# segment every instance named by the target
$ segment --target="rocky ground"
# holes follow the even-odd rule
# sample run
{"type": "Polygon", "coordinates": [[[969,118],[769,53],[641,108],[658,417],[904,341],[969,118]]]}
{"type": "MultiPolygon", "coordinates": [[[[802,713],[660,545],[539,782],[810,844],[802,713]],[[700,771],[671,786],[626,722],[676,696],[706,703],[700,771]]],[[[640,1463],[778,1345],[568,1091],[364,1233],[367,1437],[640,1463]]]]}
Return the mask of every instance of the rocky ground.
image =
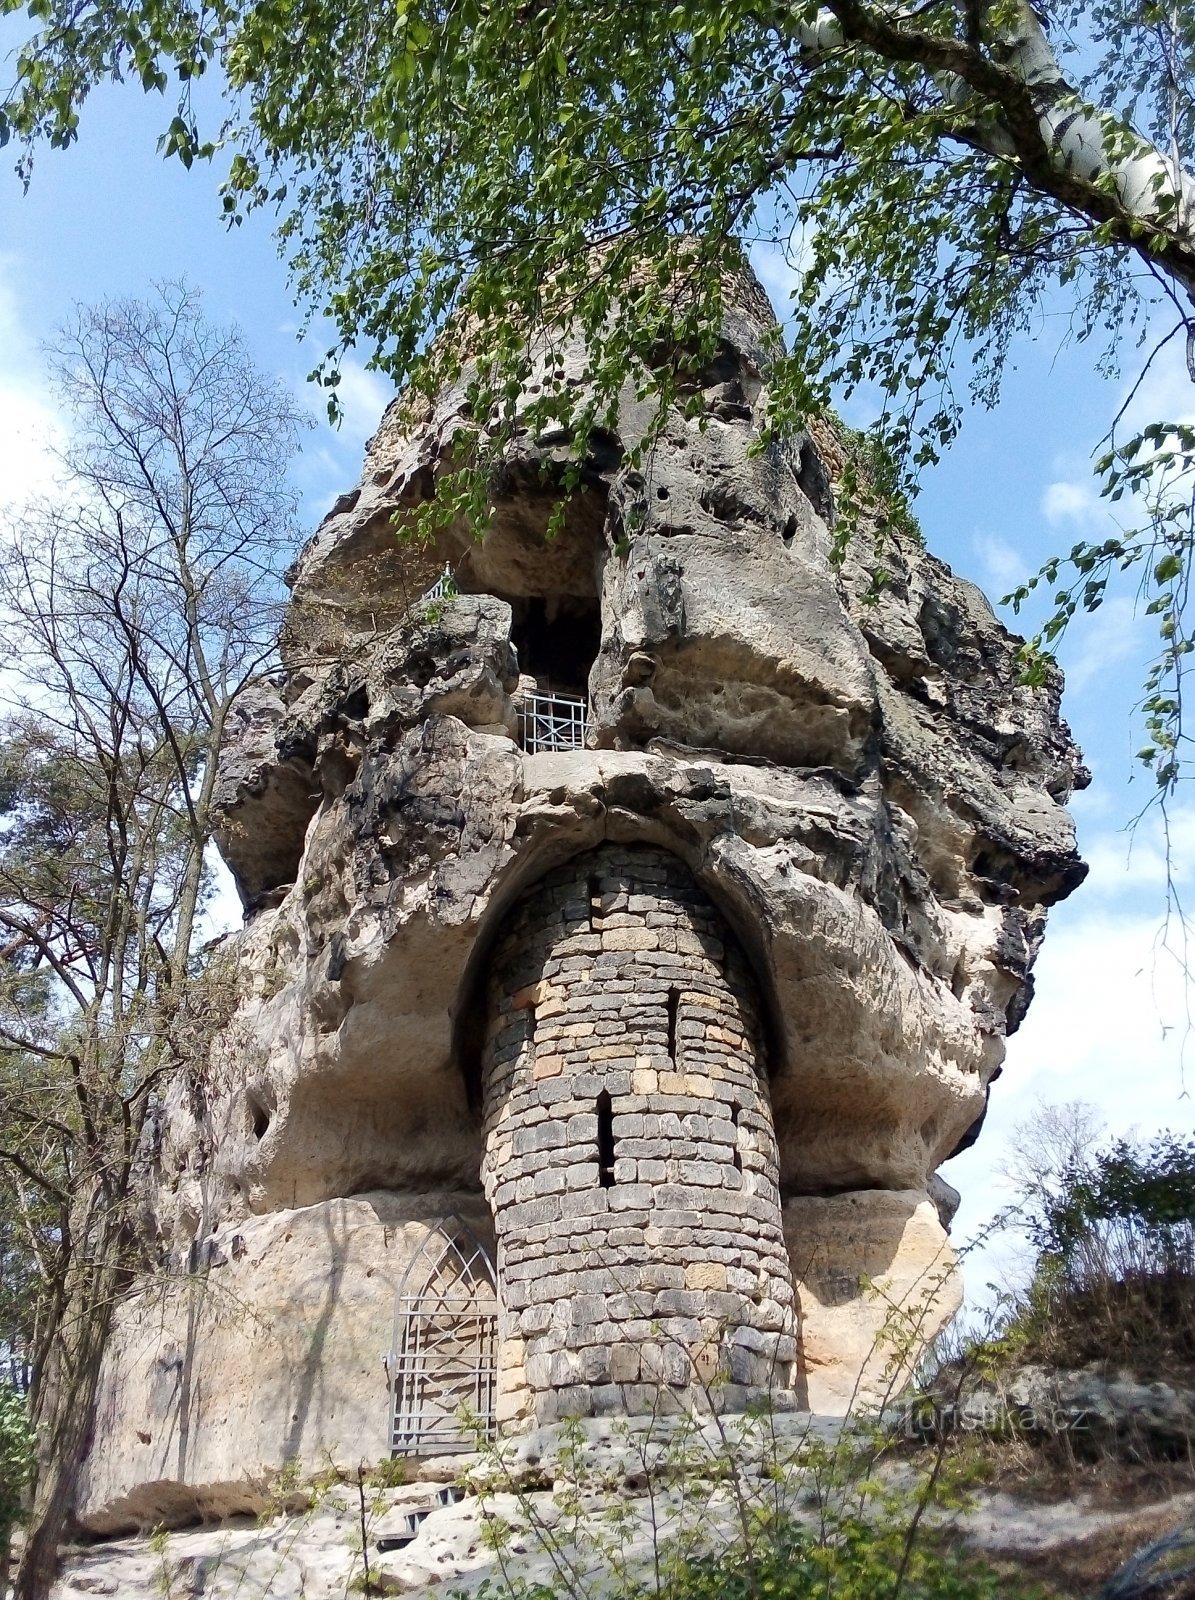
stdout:
{"type": "MultiPolygon", "coordinates": [[[[497,1453],[440,1458],[413,1469],[413,1482],[392,1486],[337,1482],[310,1492],[281,1486],[272,1515],[109,1541],[70,1552],[53,1600],[99,1595],[194,1600],[340,1600],[354,1594],[476,1593],[483,1584],[509,1575],[550,1583],[555,1592],[582,1600],[601,1591],[620,1561],[645,1569],[659,1534],[691,1549],[736,1527],[741,1498],[754,1507],[780,1499],[796,1516],[810,1515],[814,1486],[832,1489],[843,1462],[843,1423],[804,1415],[696,1426],[679,1418],[585,1423],[574,1431],[543,1428],[497,1453]],[[372,1588],[365,1591],[365,1549],[372,1588]],[[738,1477],[724,1470],[733,1458],[738,1477]]],[[[1177,1474],[1100,1483],[1098,1475],[1047,1484],[1041,1474],[1005,1472],[972,1495],[965,1510],[937,1515],[934,1534],[964,1540],[1020,1577],[1042,1581],[1055,1595],[1091,1595],[1139,1545],[1195,1518],[1195,1495],[1177,1474]]],[[[915,1482],[916,1467],[904,1459],[889,1469],[890,1482],[915,1482]]]]}

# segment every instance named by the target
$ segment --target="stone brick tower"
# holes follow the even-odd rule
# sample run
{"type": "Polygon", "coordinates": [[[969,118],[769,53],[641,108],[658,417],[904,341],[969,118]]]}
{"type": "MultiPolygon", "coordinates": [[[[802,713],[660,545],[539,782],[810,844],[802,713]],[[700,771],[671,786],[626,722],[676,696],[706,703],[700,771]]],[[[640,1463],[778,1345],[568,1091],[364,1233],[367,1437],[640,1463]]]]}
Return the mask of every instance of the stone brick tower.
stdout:
{"type": "Polygon", "coordinates": [[[784,1242],[777,1156],[756,987],[734,936],[680,860],[647,846],[606,847],[552,872],[506,916],[492,960],[483,1079],[486,1147],[482,1170],[497,1235],[502,1292],[500,1417],[652,1410],[651,1385],[667,1384],[699,1404],[713,1383],[723,1404],[737,1406],[754,1390],[789,1390],[796,1351],[791,1268],[784,1242]]]}

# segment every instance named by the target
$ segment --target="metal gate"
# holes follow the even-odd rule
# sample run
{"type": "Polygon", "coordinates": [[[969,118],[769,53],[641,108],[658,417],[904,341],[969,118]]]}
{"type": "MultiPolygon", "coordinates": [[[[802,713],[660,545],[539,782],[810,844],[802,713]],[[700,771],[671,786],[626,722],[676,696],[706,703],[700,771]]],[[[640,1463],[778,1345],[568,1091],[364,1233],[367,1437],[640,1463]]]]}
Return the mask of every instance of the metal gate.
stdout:
{"type": "Polygon", "coordinates": [[[495,1273],[491,1257],[462,1218],[454,1212],[434,1225],[404,1270],[397,1292],[393,1344],[387,1363],[391,1384],[391,1446],[393,1455],[431,1455],[471,1448],[474,1438],[464,1412],[491,1438],[494,1431],[497,1299],[495,1273]]]}
{"type": "Polygon", "coordinates": [[[585,748],[587,706],[585,699],[575,696],[527,692],[518,699],[520,744],[527,753],[565,751],[585,748]]]}

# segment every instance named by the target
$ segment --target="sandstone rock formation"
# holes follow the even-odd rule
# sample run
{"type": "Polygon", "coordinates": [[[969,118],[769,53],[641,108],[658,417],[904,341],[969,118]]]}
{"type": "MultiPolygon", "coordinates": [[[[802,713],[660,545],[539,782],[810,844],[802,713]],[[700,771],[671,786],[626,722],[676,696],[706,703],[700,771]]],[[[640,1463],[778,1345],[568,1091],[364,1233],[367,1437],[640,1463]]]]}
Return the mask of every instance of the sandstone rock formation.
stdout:
{"type": "MultiPolygon", "coordinates": [[[[691,1395],[713,1378],[735,1404],[762,1386],[801,1408],[842,1406],[894,1306],[912,1306],[926,1335],[958,1304],[937,1165],[975,1136],[1009,1031],[1022,1019],[1048,907],[1082,881],[1066,799],[1085,776],[1058,710],[1059,683],[1020,685],[1015,644],[977,591],[908,539],[888,538],[878,598],[862,555],[834,568],[827,522],[842,447],[833,431],[758,450],[772,310],[744,273],[711,367],[696,382],[701,414],[672,413],[644,468],[626,464],[649,411],[628,389],[614,430],[592,441],[559,531],[546,536],[570,439],[520,435],[493,477],[493,520],[482,541],[454,525],[424,554],[396,537],[396,523],[431,491],[468,416],[467,375],[416,419],[396,403],[368,448],[364,473],[297,558],[281,677],[241,702],[240,735],[221,763],[221,845],[248,907],[239,953],[243,998],[201,1084],[180,1088],[166,1109],[158,1159],[161,1247],[203,1290],[141,1286],[119,1315],[83,1510],[97,1528],[132,1521],[172,1495],[215,1496],[288,1460],[378,1453],[396,1424],[381,1352],[401,1353],[394,1298],[403,1263],[453,1215],[497,1258],[501,1318],[492,1383],[501,1420],[634,1406],[645,1384],[691,1395]],[[131,1384],[128,1372],[169,1344],[178,1380],[131,1384]],[[447,562],[454,578],[446,593],[426,593],[447,562]]],[[[587,383],[583,347],[554,353],[570,382],[587,383]]]]}

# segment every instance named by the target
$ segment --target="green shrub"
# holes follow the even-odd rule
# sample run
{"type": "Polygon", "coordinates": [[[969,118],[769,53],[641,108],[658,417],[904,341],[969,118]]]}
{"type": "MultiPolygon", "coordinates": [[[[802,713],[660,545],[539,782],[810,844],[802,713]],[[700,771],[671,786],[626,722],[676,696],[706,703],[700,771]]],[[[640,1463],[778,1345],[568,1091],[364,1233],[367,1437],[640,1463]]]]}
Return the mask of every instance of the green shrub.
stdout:
{"type": "Polygon", "coordinates": [[[1028,1230],[1037,1254],[1032,1285],[1016,1310],[1024,1357],[1080,1365],[1092,1360],[1112,1360],[1144,1371],[1195,1362],[1195,1138],[1167,1133],[1141,1145],[1122,1138],[1067,1162],[1050,1190],[1038,1196],[1028,1230]]]}

